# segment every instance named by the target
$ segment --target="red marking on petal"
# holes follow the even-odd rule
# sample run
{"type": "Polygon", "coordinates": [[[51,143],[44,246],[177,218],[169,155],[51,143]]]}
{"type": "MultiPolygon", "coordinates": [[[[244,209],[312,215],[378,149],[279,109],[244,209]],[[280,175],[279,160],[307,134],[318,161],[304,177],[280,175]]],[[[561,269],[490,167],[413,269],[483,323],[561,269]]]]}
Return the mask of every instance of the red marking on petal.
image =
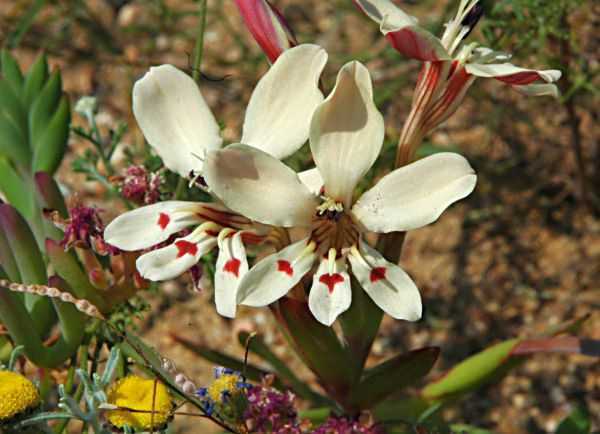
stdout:
{"type": "Polygon", "coordinates": [[[370,277],[371,282],[374,283],[379,280],[385,279],[386,277],[386,268],[384,267],[376,267],[371,270],[370,277]]]}
{"type": "Polygon", "coordinates": [[[161,228],[162,229],[164,230],[169,223],[170,221],[170,216],[165,213],[160,213],[159,216],[157,223],[161,228]]]}
{"type": "Polygon", "coordinates": [[[393,47],[402,54],[409,58],[410,58],[422,61],[439,61],[440,59],[435,49],[431,44],[431,42],[427,40],[425,36],[417,34],[415,31],[407,28],[402,29],[386,34],[386,37],[393,47]]]}
{"type": "Polygon", "coordinates": [[[292,266],[289,261],[283,260],[279,260],[277,261],[278,271],[279,271],[284,273],[291,277],[292,276],[294,271],[292,266]]]}
{"type": "Polygon", "coordinates": [[[525,85],[530,84],[542,78],[540,76],[536,71],[523,71],[517,73],[505,76],[501,76],[493,77],[498,80],[506,83],[512,85],[525,85]]]}
{"type": "Polygon", "coordinates": [[[327,286],[330,294],[332,293],[336,284],[341,283],[345,280],[344,279],[342,275],[338,273],[333,273],[335,274],[324,274],[320,276],[319,281],[327,286]]]}
{"type": "Polygon", "coordinates": [[[226,262],[223,268],[223,271],[228,272],[233,274],[237,277],[239,277],[239,269],[241,264],[240,260],[236,258],[232,258],[226,262]]]}
{"type": "Polygon", "coordinates": [[[177,247],[178,251],[177,258],[184,256],[185,254],[196,255],[198,251],[197,245],[193,243],[184,240],[180,240],[175,242],[175,246],[177,247]]]}

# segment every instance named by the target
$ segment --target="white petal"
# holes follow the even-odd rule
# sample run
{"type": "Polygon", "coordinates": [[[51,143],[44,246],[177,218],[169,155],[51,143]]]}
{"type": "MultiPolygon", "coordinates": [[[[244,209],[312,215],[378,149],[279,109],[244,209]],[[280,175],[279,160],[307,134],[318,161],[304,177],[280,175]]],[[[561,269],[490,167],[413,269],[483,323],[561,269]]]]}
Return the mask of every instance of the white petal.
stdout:
{"type": "Polygon", "coordinates": [[[347,64],[340,70],[334,90],[316,110],[311,124],[310,145],[314,160],[324,180],[326,196],[341,202],[348,207],[350,206],[354,189],[359,180],[366,174],[378,156],[383,143],[384,133],[383,118],[373,103],[371,78],[366,67],[360,63],[355,61],[347,64]]]}
{"type": "Polygon", "coordinates": [[[329,262],[327,258],[323,258],[320,263],[318,270],[313,277],[313,281],[309,296],[309,307],[316,319],[324,325],[331,326],[338,316],[350,307],[352,293],[349,275],[346,270],[346,262],[345,258],[341,258],[333,262],[333,268],[331,271],[329,262]]]}
{"type": "Polygon", "coordinates": [[[300,180],[309,190],[309,191],[315,195],[321,195],[321,191],[323,187],[324,182],[322,176],[317,168],[313,168],[297,173],[300,180]]]}
{"type": "Polygon", "coordinates": [[[546,83],[544,84],[515,85],[511,86],[516,91],[528,96],[552,96],[556,98],[560,97],[560,93],[556,85],[546,83]]]}
{"type": "Polygon", "coordinates": [[[260,80],[253,93],[247,109],[241,142],[262,150],[280,159],[290,156],[302,146],[308,138],[311,117],[315,109],[324,99],[318,85],[319,78],[327,60],[327,54],[319,45],[305,44],[287,50],[282,53],[264,77],[260,80]]]}
{"type": "Polygon", "coordinates": [[[149,144],[162,159],[166,167],[184,177],[188,177],[191,171],[201,171],[202,163],[196,156],[202,157],[206,150],[219,148],[222,142],[219,127],[193,79],[186,74],[171,65],[162,65],[153,68],[141,79],[136,82],[133,89],[133,111],[137,121],[149,144]]]}
{"type": "Polygon", "coordinates": [[[534,70],[521,68],[509,63],[493,64],[479,64],[474,63],[470,64],[466,64],[465,68],[468,73],[480,77],[491,78],[495,78],[506,83],[513,85],[526,85],[534,82],[540,80],[550,83],[557,81],[561,76],[561,71],[557,70],[534,70]]]}
{"type": "Polygon", "coordinates": [[[104,232],[104,239],[110,244],[127,251],[139,250],[153,246],[168,239],[169,236],[182,230],[191,225],[200,223],[202,219],[197,215],[203,208],[201,203],[178,201],[166,201],[138,208],[120,215],[107,226],[104,232]]]}
{"type": "Polygon", "coordinates": [[[355,2],[363,11],[368,16],[379,24],[381,32],[386,35],[396,50],[408,57],[424,61],[448,60],[449,56],[441,41],[432,34],[418,25],[418,20],[414,17],[407,14],[389,0],[355,0],[355,2]]]}
{"type": "Polygon", "coordinates": [[[277,300],[286,294],[311,268],[315,259],[314,248],[307,246],[308,238],[291,245],[278,252],[263,259],[253,266],[243,279],[238,290],[238,304],[258,307],[267,305],[277,300]]]}
{"type": "Polygon", "coordinates": [[[215,237],[202,233],[201,234],[193,233],[185,237],[177,239],[170,245],[147,253],[139,257],[136,262],[136,266],[141,275],[148,280],[157,281],[172,279],[180,275],[197,263],[202,256],[211,250],[216,246],[217,242],[215,237]]]}
{"type": "Polygon", "coordinates": [[[286,227],[310,225],[318,203],[315,197],[301,182],[295,172],[277,159],[258,149],[243,144],[235,144],[218,151],[213,151],[208,154],[205,162],[204,173],[206,182],[215,195],[220,198],[227,207],[251,219],[262,223],[286,227]]]}
{"type": "Polygon", "coordinates": [[[219,253],[216,264],[215,279],[215,300],[217,311],[220,315],[232,318],[234,318],[236,311],[238,286],[244,276],[248,271],[248,264],[245,250],[242,240],[242,232],[238,232],[231,236],[219,240],[219,253]]]}
{"type": "Polygon", "coordinates": [[[384,311],[394,318],[412,321],[416,321],[421,318],[422,312],[421,298],[418,289],[410,277],[400,267],[385,260],[378,251],[372,248],[361,239],[358,249],[353,247],[348,257],[352,267],[352,272],[363,288],[376,304],[384,311]]]}
{"type": "Polygon", "coordinates": [[[438,153],[395,170],[381,179],[376,185],[362,195],[352,209],[353,214],[368,230],[380,233],[411,230],[434,222],[448,206],[470,194],[474,189],[476,182],[476,175],[466,159],[459,154],[451,153],[438,153]]]}

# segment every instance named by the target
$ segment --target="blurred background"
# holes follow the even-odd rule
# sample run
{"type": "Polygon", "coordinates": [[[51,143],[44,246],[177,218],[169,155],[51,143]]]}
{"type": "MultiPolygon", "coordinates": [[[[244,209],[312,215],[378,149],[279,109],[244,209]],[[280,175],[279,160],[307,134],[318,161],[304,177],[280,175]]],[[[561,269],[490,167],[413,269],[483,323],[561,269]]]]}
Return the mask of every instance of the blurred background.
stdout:
{"type": "MultiPolygon", "coordinates": [[[[464,154],[480,176],[476,192],[450,209],[436,224],[409,233],[401,263],[420,287],[426,311],[422,321],[412,324],[386,318],[369,362],[381,361],[396,352],[428,345],[442,346],[442,356],[436,367],[438,373],[469,355],[497,341],[516,336],[533,336],[550,326],[595,311],[581,335],[600,339],[600,153],[598,119],[598,27],[600,23],[600,3],[589,0],[500,0],[483,2],[486,12],[471,40],[514,54],[513,63],[523,67],[562,70],[561,98],[527,98],[492,80],[477,80],[457,114],[425,140],[421,155],[444,149],[464,154]]],[[[99,103],[98,125],[104,132],[127,127],[112,161],[119,170],[148,156],[131,111],[132,84],[152,65],[170,63],[189,72],[198,23],[198,3],[191,0],[0,0],[0,45],[12,51],[26,69],[41,51],[46,52],[53,67],[61,69],[65,88],[74,104],[81,96],[94,95],[99,103]]],[[[331,55],[323,80],[326,89],[332,88],[338,68],[349,59],[359,59],[368,66],[374,79],[376,102],[386,119],[386,146],[376,169],[382,173],[392,167],[395,144],[407,114],[420,64],[400,57],[381,36],[377,28],[348,0],[275,0],[301,41],[321,44],[331,55]]],[[[563,355],[546,355],[532,358],[498,385],[492,385],[446,412],[452,420],[486,427],[501,433],[550,433],[574,405],[587,405],[597,431],[600,427],[600,364],[597,360],[563,355]]],[[[161,285],[161,290],[142,294],[146,309],[137,329],[201,386],[212,374],[212,365],[175,341],[174,337],[188,338],[200,349],[215,348],[239,356],[244,354],[236,336],[239,330],[257,330],[272,347],[283,340],[267,309],[243,309],[233,322],[216,315],[209,290],[193,294],[186,279],[161,285]]],[[[201,90],[222,126],[225,139],[239,138],[244,108],[254,86],[269,64],[243,25],[233,0],[209,0],[201,90]]],[[[106,223],[123,210],[101,181],[109,176],[100,162],[91,169],[85,155],[91,145],[73,134],[69,152],[58,177],[70,193],[77,192],[87,205],[98,206],[106,223]]],[[[458,0],[404,0],[396,3],[437,33],[455,11],[458,0]]],[[[180,417],[175,425],[177,432],[208,433],[212,428],[198,419],[180,417]]],[[[275,350],[309,382],[311,376],[282,344],[275,350]]],[[[307,152],[288,163],[299,168],[310,165],[307,152]]],[[[75,116],[74,125],[82,124],[84,119],[75,116]]]]}

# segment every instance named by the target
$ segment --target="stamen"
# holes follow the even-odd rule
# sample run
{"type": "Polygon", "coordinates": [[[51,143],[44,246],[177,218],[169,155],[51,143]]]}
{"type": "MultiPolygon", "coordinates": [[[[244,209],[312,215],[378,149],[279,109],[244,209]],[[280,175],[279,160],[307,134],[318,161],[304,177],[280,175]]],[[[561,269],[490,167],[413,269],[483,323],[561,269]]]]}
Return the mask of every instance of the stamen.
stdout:
{"type": "Polygon", "coordinates": [[[328,252],[328,258],[327,256],[328,264],[328,271],[329,275],[334,274],[336,261],[337,254],[336,249],[332,248],[330,248],[328,252]]]}

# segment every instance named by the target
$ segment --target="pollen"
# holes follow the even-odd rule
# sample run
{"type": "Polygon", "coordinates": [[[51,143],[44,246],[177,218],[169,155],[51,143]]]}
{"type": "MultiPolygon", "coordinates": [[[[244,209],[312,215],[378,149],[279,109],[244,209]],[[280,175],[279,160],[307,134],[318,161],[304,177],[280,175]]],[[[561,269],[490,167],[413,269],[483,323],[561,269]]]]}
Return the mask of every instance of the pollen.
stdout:
{"type": "Polygon", "coordinates": [[[231,396],[235,394],[240,391],[238,384],[240,380],[239,376],[234,374],[224,374],[218,378],[208,387],[207,392],[208,396],[215,402],[219,403],[223,402],[223,398],[227,396],[231,396]]]}
{"type": "Polygon", "coordinates": [[[39,392],[33,383],[25,377],[17,373],[10,371],[0,371],[0,424],[22,414],[38,405],[40,401],[39,392]]]}
{"type": "Polygon", "coordinates": [[[331,198],[323,196],[323,203],[317,207],[317,216],[325,216],[330,219],[335,219],[339,214],[343,213],[344,209],[343,204],[340,203],[331,198]]]}
{"type": "Polygon", "coordinates": [[[107,413],[107,418],[112,425],[118,428],[122,428],[127,425],[135,429],[142,430],[158,429],[168,422],[173,405],[170,395],[164,384],[157,382],[155,387],[155,381],[151,379],[145,379],[138,376],[128,376],[113,384],[107,392],[108,403],[123,408],[119,410],[112,410],[107,413]]]}

